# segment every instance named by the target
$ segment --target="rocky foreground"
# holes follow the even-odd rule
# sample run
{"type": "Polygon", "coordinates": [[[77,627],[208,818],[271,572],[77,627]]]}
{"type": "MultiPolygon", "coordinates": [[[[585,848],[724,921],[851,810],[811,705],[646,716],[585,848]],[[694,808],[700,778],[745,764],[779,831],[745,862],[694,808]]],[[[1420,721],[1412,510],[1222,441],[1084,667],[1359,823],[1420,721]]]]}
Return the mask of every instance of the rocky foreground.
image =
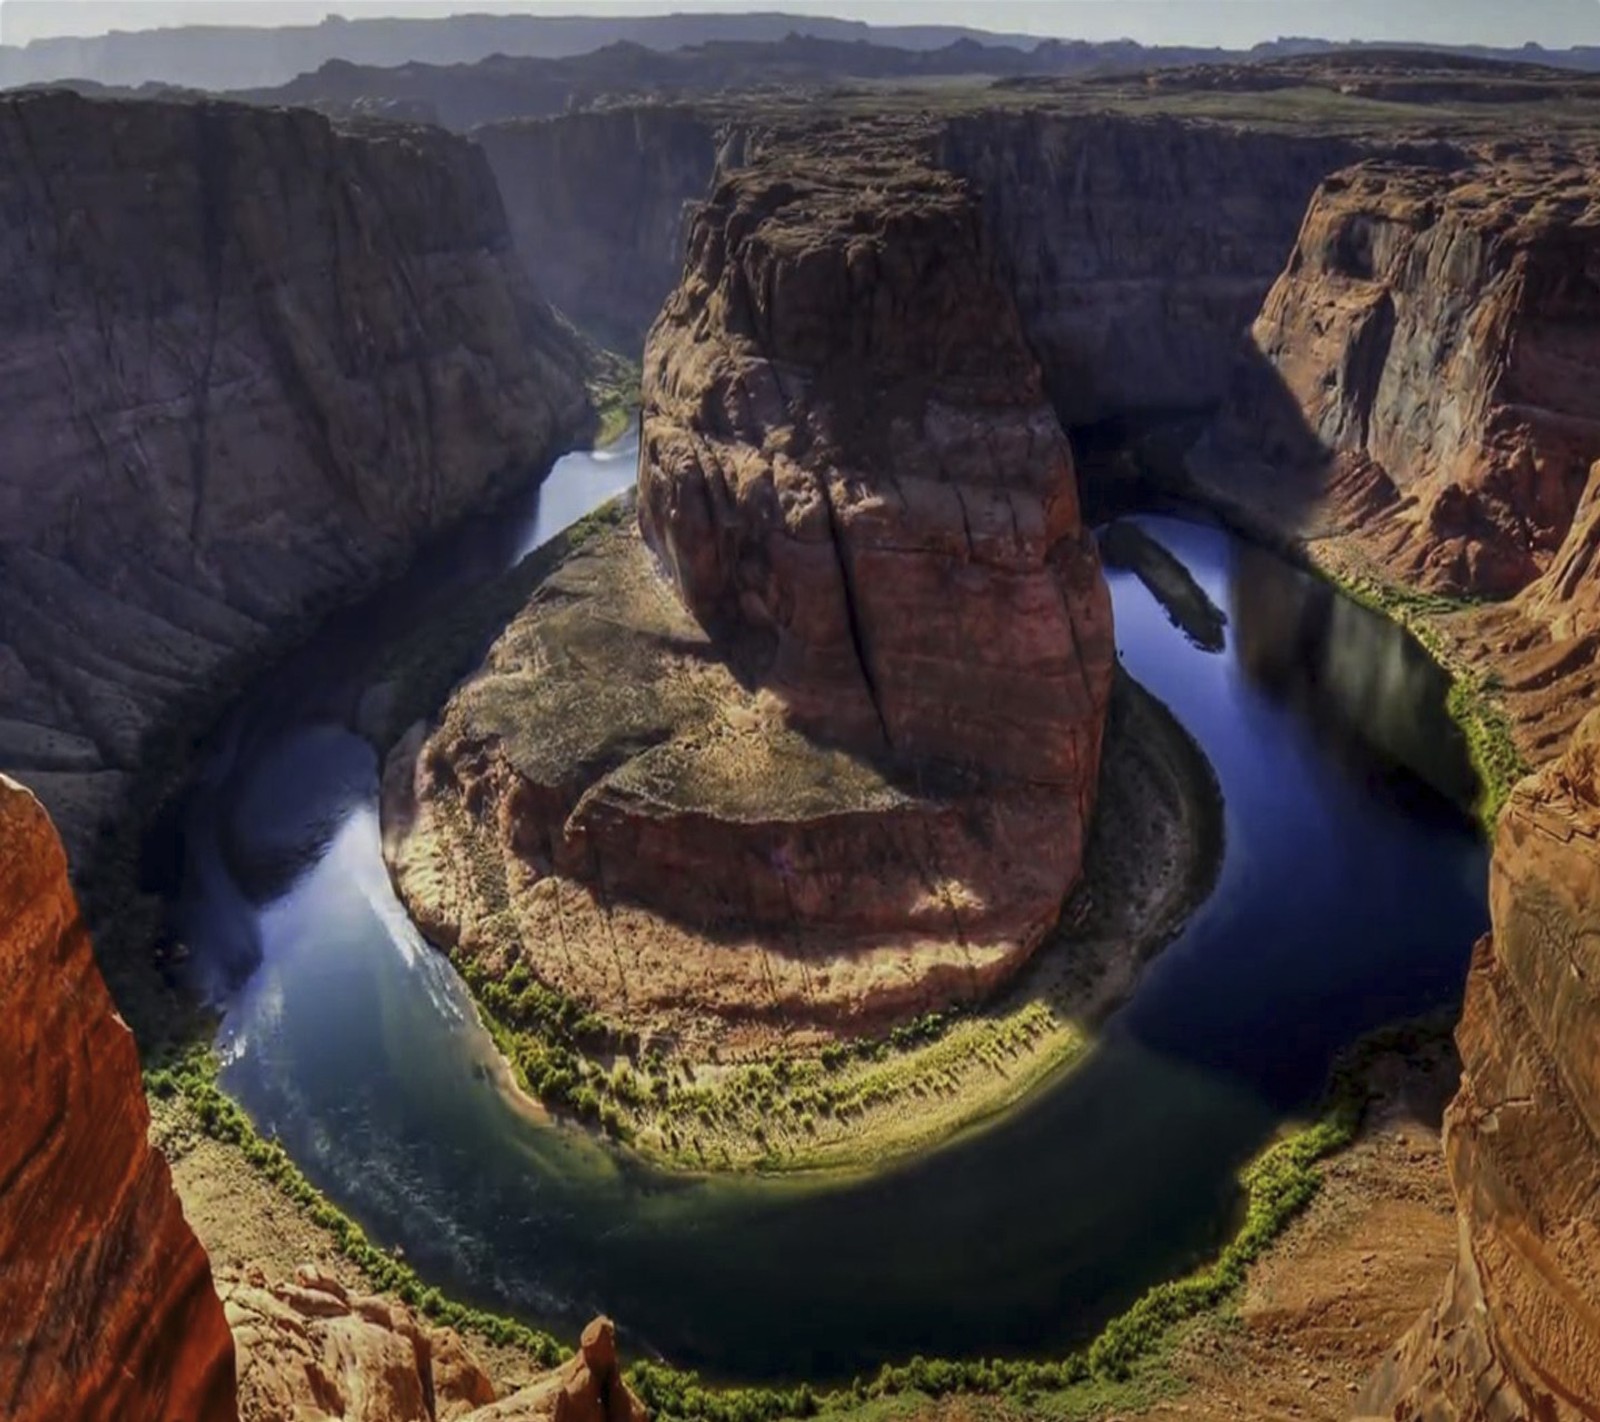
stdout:
{"type": "Polygon", "coordinates": [[[163,1157],[146,1141],[149,1122],[133,1037],[116,1016],[67,880],[66,857],[44,809],[28,791],[0,776],[0,1079],[7,1083],[0,1132],[0,1413],[16,1422],[119,1422],[132,1418],[166,1422],[223,1422],[236,1417],[233,1346],[205,1253],[186,1223],[163,1157]]]}
{"type": "Polygon", "coordinates": [[[9,1422],[315,1422],[642,1422],[644,1413],[621,1380],[612,1325],[599,1319],[584,1331],[580,1352],[562,1367],[503,1398],[455,1333],[430,1327],[394,1300],[355,1294],[317,1269],[303,1269],[293,1280],[269,1280],[258,1270],[214,1281],[205,1253],[186,1222],[163,1156],[147,1142],[149,1119],[133,1038],[114,1012],[68,882],[65,854],[43,808],[30,792],[0,776],[0,1014],[0,1075],[7,1084],[7,1107],[0,1129],[0,1407],[9,1422]]]}
{"type": "Polygon", "coordinates": [[[214,703],[221,685],[319,609],[395,572],[428,537],[516,481],[529,479],[591,422],[577,341],[534,294],[512,254],[499,194],[479,151],[432,129],[342,130],[314,113],[218,103],[90,101],[68,93],[32,93],[0,100],[0,249],[9,278],[0,319],[0,465],[0,765],[27,782],[49,805],[81,870],[136,776],[150,773],[151,731],[214,703]]]}
{"type": "Polygon", "coordinates": [[[1516,789],[1500,821],[1491,876],[1492,935],[1478,945],[1457,1036],[1463,1059],[1463,1083],[1446,1116],[1445,1151],[1458,1208],[1461,1247],[1443,1298],[1402,1345],[1367,1392],[1368,1409],[1388,1416],[1454,1422],[1527,1417],[1559,1422],[1593,1417],[1600,1392],[1600,1214],[1593,1205],[1600,1188],[1600,997],[1594,986],[1600,971],[1600,719],[1600,712],[1587,718],[1562,757],[1516,789]]]}
{"type": "Polygon", "coordinates": [[[870,154],[793,152],[728,179],[696,216],[683,281],[653,329],[646,358],[638,500],[639,532],[609,535],[545,586],[419,746],[414,736],[387,773],[386,844],[402,896],[432,935],[504,978],[519,966],[631,1031],[739,1053],[778,1031],[849,1034],[992,991],[1039,946],[1079,873],[1096,790],[1113,655],[1108,594],[1079,512],[1072,460],[966,185],[922,165],[876,166],[870,154]]]}

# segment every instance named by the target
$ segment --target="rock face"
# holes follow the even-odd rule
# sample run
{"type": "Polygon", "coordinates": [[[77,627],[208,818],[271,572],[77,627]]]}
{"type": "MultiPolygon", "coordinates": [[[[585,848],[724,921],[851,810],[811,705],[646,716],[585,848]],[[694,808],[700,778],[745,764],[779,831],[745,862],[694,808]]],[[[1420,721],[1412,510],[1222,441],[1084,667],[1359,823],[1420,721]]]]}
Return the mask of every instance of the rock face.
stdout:
{"type": "Polygon", "coordinates": [[[1269,431],[1269,450],[1275,458],[1331,462],[1325,483],[1396,579],[1448,593],[1503,597],[1519,592],[1550,567],[1571,526],[1600,446],[1600,338],[1594,334],[1600,303],[1592,269],[1600,251],[1600,208],[1587,166],[1570,155],[1484,156],[1469,162],[1426,168],[1371,163],[1333,176],[1317,191],[1291,259],[1253,326],[1259,361],[1237,422],[1269,431]]]}
{"type": "Polygon", "coordinates": [[[472,134],[487,156],[503,196],[516,248],[539,286],[560,311],[603,344],[634,360],[642,350],[644,335],[680,273],[689,206],[705,197],[720,152],[728,160],[742,152],[741,138],[718,132],[723,127],[713,113],[688,106],[653,105],[582,112],[548,120],[525,120],[485,125],[472,134]]]}
{"type": "Polygon", "coordinates": [[[1238,341],[1282,270],[1309,200],[1324,176],[1358,157],[1364,144],[1347,137],[1209,125],[1175,119],[996,111],[951,119],[935,140],[939,163],[973,182],[1057,413],[1069,425],[1213,407],[1224,398],[1238,341]]]}
{"type": "Polygon", "coordinates": [[[1586,719],[1563,756],[1517,788],[1500,821],[1491,872],[1492,935],[1475,954],[1459,1036],[1464,1081],[1446,1119],[1446,1151],[1460,1223],[1460,1254],[1439,1307],[1420,1323],[1369,1389],[1365,1410],[1388,1417],[1443,1422],[1495,1422],[1523,1417],[1565,1422],[1594,1417],[1600,1387],[1600,1115],[1600,875],[1600,718],[1600,712],[1586,719]]]}
{"type": "Polygon", "coordinates": [[[68,884],[64,853],[44,811],[31,794],[0,776],[0,1016],[0,1078],[5,1081],[5,1110],[0,1115],[0,1412],[15,1422],[145,1422],[234,1422],[234,1350],[205,1255],[186,1223],[164,1159],[147,1142],[148,1117],[133,1039],[114,1012],[68,884]]]}
{"type": "Polygon", "coordinates": [[[1045,936],[1078,874],[1094,798],[1113,658],[1109,597],[1078,509],[1071,457],[964,185],[894,152],[882,167],[852,152],[769,161],[730,176],[696,218],[683,280],[652,332],[646,358],[637,534],[620,530],[568,565],[506,631],[481,674],[457,693],[433,735],[392,760],[386,780],[386,848],[408,906],[433,935],[505,977],[523,969],[632,1029],[703,1047],[757,1049],[771,1031],[840,1035],[986,992],[1016,970],[1045,936]]]}
{"type": "Polygon", "coordinates": [[[0,305],[4,487],[0,492],[0,763],[32,784],[50,805],[77,860],[139,762],[143,737],[177,704],[211,688],[227,667],[263,652],[310,611],[393,572],[427,536],[538,469],[590,419],[576,341],[533,294],[512,253],[492,174],[472,146],[435,131],[393,126],[345,132],[313,113],[212,103],[92,102],[64,92],[7,96],[0,105],[0,249],[11,277],[0,305]]]}
{"type": "Polygon", "coordinates": [[[966,765],[1003,777],[1059,785],[1085,814],[1095,777],[1111,660],[1109,601],[1079,510],[1070,449],[1048,404],[1013,303],[995,274],[972,199],[961,185],[926,169],[853,172],[772,161],[725,183],[695,221],[684,279],[653,329],[645,369],[639,522],[689,609],[704,626],[762,642],[770,659],[765,681],[784,697],[795,724],[841,745],[966,765]]]}
{"type": "Polygon", "coordinates": [[[486,1373],[454,1332],[427,1327],[403,1306],[381,1298],[355,1294],[314,1268],[302,1267],[293,1282],[269,1282],[258,1272],[221,1280],[221,1291],[239,1355],[239,1406],[242,1422],[597,1422],[644,1422],[644,1411],[621,1378],[613,1324],[598,1318],[584,1330],[580,1351],[567,1363],[501,1400],[486,1373]]]}

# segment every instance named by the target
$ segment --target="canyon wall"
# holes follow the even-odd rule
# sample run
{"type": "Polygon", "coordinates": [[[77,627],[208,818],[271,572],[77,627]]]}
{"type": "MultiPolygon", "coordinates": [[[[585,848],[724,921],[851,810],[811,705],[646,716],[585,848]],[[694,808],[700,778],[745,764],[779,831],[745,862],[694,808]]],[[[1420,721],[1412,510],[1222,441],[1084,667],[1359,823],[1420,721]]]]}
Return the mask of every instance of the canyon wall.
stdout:
{"type": "Polygon", "coordinates": [[[1385,567],[1399,581],[1452,594],[1504,598],[1524,589],[1551,565],[1570,528],[1600,447],[1600,282],[1600,207],[1582,154],[1483,154],[1436,166],[1369,163],[1330,177],[1310,205],[1295,251],[1253,325],[1256,363],[1244,372],[1232,420],[1278,462],[1316,465],[1325,472],[1313,492],[1337,499],[1341,525],[1359,528],[1385,567]]]}
{"type": "Polygon", "coordinates": [[[1239,341],[1283,267],[1311,196],[1324,176],[1352,161],[1367,145],[1338,135],[1242,128],[1174,119],[998,110],[956,117],[941,127],[933,143],[939,164],[969,179],[981,193],[986,218],[1059,418],[1068,425],[1214,407],[1225,395],[1239,341]]]}
{"type": "Polygon", "coordinates": [[[487,156],[502,193],[517,250],[552,303],[589,335],[631,360],[639,359],[645,334],[681,271],[688,208],[705,197],[719,157],[730,163],[742,155],[739,137],[729,137],[712,111],[688,106],[655,105],[577,113],[551,120],[526,120],[481,126],[472,134],[487,156]]]}
{"type": "Polygon", "coordinates": [[[1461,1250],[1440,1304],[1408,1337],[1369,1388],[1364,1410],[1409,1422],[1492,1422],[1525,1418],[1567,1422],[1594,1418],[1600,1397],[1600,1087],[1600,730],[1600,712],[1587,717],[1563,756],[1517,788],[1498,825],[1491,874],[1492,933],[1475,952],[1458,1038],[1463,1060],[1463,1084],[1446,1117],[1446,1155],[1458,1209],[1461,1250]]]}
{"type": "Polygon", "coordinates": [[[231,1422],[236,1417],[234,1347],[205,1254],[186,1222],[164,1159],[147,1142],[148,1115],[133,1038],[115,1014],[68,882],[64,852],[42,807],[28,791],[0,776],[0,1072],[6,1103],[0,1118],[0,1413],[15,1422],[231,1422]]]}
{"type": "Polygon", "coordinates": [[[0,251],[10,278],[0,299],[0,464],[0,764],[32,785],[51,808],[77,863],[116,808],[151,728],[277,642],[308,614],[395,571],[428,536],[537,470],[590,426],[579,342],[534,294],[514,255],[489,165],[471,145],[434,130],[386,126],[348,132],[309,112],[206,103],[90,101],[67,93],[35,93],[0,100],[0,251]]]}

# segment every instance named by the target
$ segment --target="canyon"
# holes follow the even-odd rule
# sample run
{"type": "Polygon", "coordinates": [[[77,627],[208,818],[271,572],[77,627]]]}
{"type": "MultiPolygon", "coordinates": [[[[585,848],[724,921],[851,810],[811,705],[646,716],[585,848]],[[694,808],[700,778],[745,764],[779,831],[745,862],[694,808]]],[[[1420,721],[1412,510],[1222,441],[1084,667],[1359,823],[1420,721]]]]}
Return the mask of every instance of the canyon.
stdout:
{"type": "Polygon", "coordinates": [[[696,214],[683,282],[653,327],[644,360],[637,535],[623,531],[568,566],[514,622],[428,740],[393,763],[386,846],[403,896],[434,937],[469,955],[494,953],[500,976],[517,964],[613,1021],[737,1054],[766,1019],[798,1031],[855,1032],[993,992],[1042,942],[1080,871],[1098,775],[1113,656],[1108,597],[1077,503],[1072,458],[985,245],[979,214],[956,183],[927,168],[885,184],[868,158],[812,164],[798,149],[725,183],[696,214]],[[651,554],[667,569],[670,592],[651,573],[651,554]],[[475,866],[502,864],[486,885],[475,866]]]}
{"type": "MultiPolygon", "coordinates": [[[[0,139],[14,158],[0,231],[18,273],[0,327],[10,406],[0,541],[0,762],[45,801],[78,874],[97,862],[161,733],[214,707],[241,664],[264,661],[320,611],[382,581],[440,530],[536,473],[593,429],[591,338],[643,349],[638,487],[499,629],[482,668],[388,754],[384,849],[407,908],[432,940],[498,978],[549,985],[639,1044],[755,1058],[781,1038],[809,1051],[989,995],[1040,951],[1080,877],[1096,803],[1115,658],[1105,586],[1084,511],[1160,491],[1200,500],[1338,578],[1388,598],[1498,716],[1523,768],[1495,829],[1491,935],[1476,952],[1458,1034],[1464,1073],[1444,1134],[1460,1244],[1444,1293],[1360,1397],[1369,1415],[1442,1422],[1590,1416],[1599,1387],[1592,1190],[1600,1159],[1588,989],[1600,742],[1595,556],[1600,500],[1590,97],[1565,79],[1539,137],[1495,137],[1492,103],[1448,67],[1411,95],[1351,64],[1270,86],[1206,67],[1151,86],[1017,86],[934,106],[744,112],[727,98],[494,123],[469,142],[426,127],[337,123],[307,111],[37,94],[0,99],[0,139]],[[1361,118],[1360,103],[1410,104],[1414,118],[1361,118]],[[1117,459],[1074,461],[1109,429],[1117,459]]],[[[603,1326],[563,1371],[503,1400],[458,1338],[322,1273],[212,1275],[146,1134],[133,1042],[114,1019],[44,810],[9,783],[0,793],[0,898],[13,913],[0,952],[15,1070],[35,1111],[0,1133],[0,1254],[26,1286],[0,1289],[3,1335],[33,1340],[0,1356],[0,1394],[20,1417],[95,1416],[636,1417],[603,1326]],[[86,1310],[126,1343],[88,1358],[62,1322],[86,1310]]],[[[1239,618],[1228,625],[1260,667],[1273,640],[1239,618]]]]}
{"type": "Polygon", "coordinates": [[[434,130],[387,130],[356,136],[309,112],[209,103],[105,102],[49,92],[0,100],[0,143],[8,156],[0,244],[17,279],[7,289],[0,352],[6,383],[0,531],[0,764],[42,795],[81,870],[107,838],[164,727],[216,707],[222,687],[332,604],[395,574],[424,540],[535,471],[593,427],[582,345],[532,291],[514,260],[494,180],[477,150],[434,130]]]}

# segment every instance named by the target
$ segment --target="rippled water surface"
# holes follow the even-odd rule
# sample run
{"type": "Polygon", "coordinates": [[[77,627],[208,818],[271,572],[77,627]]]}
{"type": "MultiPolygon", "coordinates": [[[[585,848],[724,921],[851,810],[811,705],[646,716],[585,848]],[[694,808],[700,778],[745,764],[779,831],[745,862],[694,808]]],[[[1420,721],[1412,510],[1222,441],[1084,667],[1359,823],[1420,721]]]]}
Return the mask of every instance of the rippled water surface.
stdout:
{"type": "Polygon", "coordinates": [[[1152,1282],[1198,1262],[1227,1236],[1237,1203],[1235,1172],[1281,1123],[1315,1097],[1334,1052],[1367,1028],[1453,1000],[1484,913],[1484,852],[1451,800],[1471,794],[1461,745],[1443,710],[1443,677],[1405,636],[1298,571],[1210,525],[1142,518],[1231,616],[1223,653],[1195,649],[1130,575],[1112,573],[1120,655],[1129,671],[1171,706],[1212,758],[1226,801],[1227,853],[1216,892],[1163,954],[1085,1063],[1003,1120],[889,1174],[860,1181],[706,1180],[668,1176],[532,1114],[505,1090],[492,1048],[455,973],[422,941],[393,896],[378,849],[375,754],[353,729],[382,648],[427,608],[496,570],[632,479],[632,447],[562,460],[534,504],[455,538],[399,589],[343,618],[242,704],[218,742],[188,809],[180,914],[198,967],[226,1000],[224,1083],[331,1197],[445,1288],[568,1332],[601,1307],[623,1320],[632,1344],[726,1377],[836,1377],[908,1354],[1021,1352],[1076,1344],[1152,1282]]]}

